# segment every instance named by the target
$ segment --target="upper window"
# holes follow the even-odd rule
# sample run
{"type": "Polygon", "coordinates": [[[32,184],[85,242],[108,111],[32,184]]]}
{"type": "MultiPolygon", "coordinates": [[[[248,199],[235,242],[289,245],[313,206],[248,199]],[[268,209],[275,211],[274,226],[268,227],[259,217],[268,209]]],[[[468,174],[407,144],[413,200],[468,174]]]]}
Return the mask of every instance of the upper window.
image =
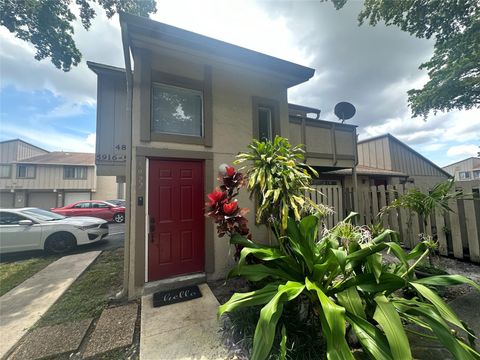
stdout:
{"type": "Polygon", "coordinates": [[[462,180],[470,179],[471,177],[471,175],[469,171],[465,171],[463,172],[459,172],[459,178],[462,180]]]}
{"type": "Polygon", "coordinates": [[[188,89],[164,84],[154,83],[152,86],[152,115],[151,130],[155,133],[182,135],[197,137],[203,137],[203,96],[201,91],[188,89]]]}
{"type": "Polygon", "coordinates": [[[280,133],[279,108],[279,103],[274,100],[257,97],[252,97],[253,107],[253,136],[261,141],[272,140],[280,133]]]}
{"type": "Polygon", "coordinates": [[[474,170],[473,173],[473,178],[476,179],[480,179],[480,170],[474,170]]]}
{"type": "Polygon", "coordinates": [[[263,141],[268,140],[273,140],[273,136],[272,111],[270,108],[264,107],[258,107],[258,118],[259,136],[259,140],[263,141]]]}
{"type": "Polygon", "coordinates": [[[64,166],[64,179],[86,179],[87,177],[87,167],[83,166],[64,166]]]}
{"type": "Polygon", "coordinates": [[[0,166],[0,178],[10,178],[11,176],[11,165],[7,164],[3,164],[1,165],[0,166]]]}
{"type": "Polygon", "coordinates": [[[17,178],[23,178],[30,179],[35,178],[35,166],[33,165],[17,165],[17,178]]]}

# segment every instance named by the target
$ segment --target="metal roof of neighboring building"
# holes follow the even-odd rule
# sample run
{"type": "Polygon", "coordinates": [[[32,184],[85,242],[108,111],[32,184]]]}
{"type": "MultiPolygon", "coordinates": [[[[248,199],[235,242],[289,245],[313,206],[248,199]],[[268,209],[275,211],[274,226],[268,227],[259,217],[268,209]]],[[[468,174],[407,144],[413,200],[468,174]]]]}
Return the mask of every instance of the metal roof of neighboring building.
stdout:
{"type": "Polygon", "coordinates": [[[18,161],[18,163],[35,164],[65,165],[72,165],[95,166],[95,153],[65,152],[51,152],[49,153],[32,157],[18,161]]]}
{"type": "Polygon", "coordinates": [[[134,33],[141,35],[145,39],[159,40],[206,54],[224,58],[259,68],[276,73],[282,76],[288,75],[296,79],[290,83],[290,86],[296,85],[306,81],[314,75],[315,71],[314,69],[258,52],[199,34],[166,24],[146,18],[121,12],[120,17],[121,26],[129,35],[129,41],[131,44],[131,37],[134,33]]]}
{"type": "MultiPolygon", "coordinates": [[[[358,164],[356,168],[357,170],[357,175],[377,175],[381,176],[400,177],[408,177],[408,175],[402,172],[395,171],[375,168],[366,166],[359,165],[358,164]]],[[[327,173],[330,174],[349,175],[352,173],[352,169],[340,169],[342,170],[337,170],[329,172],[327,173]]]]}
{"type": "Polygon", "coordinates": [[[451,175],[439,166],[406,144],[395,137],[389,133],[384,134],[376,136],[358,141],[356,145],[369,142],[383,138],[388,138],[388,139],[396,142],[418,157],[425,161],[434,167],[449,178],[451,177],[451,175]]]}

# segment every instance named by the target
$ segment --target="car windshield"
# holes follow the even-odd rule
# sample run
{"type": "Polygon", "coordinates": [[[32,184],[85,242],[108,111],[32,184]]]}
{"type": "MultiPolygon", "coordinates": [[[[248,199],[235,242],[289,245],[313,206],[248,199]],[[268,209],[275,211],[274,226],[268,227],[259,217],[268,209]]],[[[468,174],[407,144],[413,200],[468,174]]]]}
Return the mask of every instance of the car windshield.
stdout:
{"type": "Polygon", "coordinates": [[[43,221],[51,221],[60,220],[65,218],[66,217],[49,211],[36,208],[32,208],[30,209],[22,210],[21,213],[25,215],[30,216],[36,219],[43,221]]]}

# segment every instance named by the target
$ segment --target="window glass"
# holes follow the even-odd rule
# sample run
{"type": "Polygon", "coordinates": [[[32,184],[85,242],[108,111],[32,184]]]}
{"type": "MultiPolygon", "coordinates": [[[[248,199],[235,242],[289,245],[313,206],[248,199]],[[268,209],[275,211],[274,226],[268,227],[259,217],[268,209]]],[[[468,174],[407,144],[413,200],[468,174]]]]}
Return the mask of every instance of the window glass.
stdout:
{"type": "Polygon", "coordinates": [[[17,165],[17,178],[34,178],[35,176],[35,166],[33,165],[17,165]]]}
{"type": "Polygon", "coordinates": [[[480,177],[480,170],[474,170],[473,173],[473,178],[475,179],[479,179],[480,177]]]}
{"type": "Polygon", "coordinates": [[[259,107],[258,110],[259,137],[259,140],[262,141],[269,140],[273,140],[272,137],[272,113],[271,109],[264,107],[259,107]]]}
{"type": "Polygon", "coordinates": [[[459,178],[463,180],[465,179],[469,179],[470,177],[470,172],[466,171],[464,172],[459,172],[459,178]]]}
{"type": "Polygon", "coordinates": [[[86,167],[72,166],[64,166],[64,178],[67,179],[86,179],[87,177],[87,169],[86,167]]]}
{"type": "Polygon", "coordinates": [[[19,215],[14,213],[4,212],[0,212],[0,225],[16,225],[21,220],[25,220],[25,218],[19,215]]]}
{"type": "Polygon", "coordinates": [[[64,219],[66,217],[46,210],[35,208],[29,208],[31,209],[21,210],[22,214],[29,216],[38,220],[49,221],[64,219]]]}
{"type": "Polygon", "coordinates": [[[91,203],[89,202],[81,202],[83,203],[79,203],[74,206],[74,208],[91,208],[91,203]]]}
{"type": "Polygon", "coordinates": [[[110,206],[104,203],[92,203],[92,207],[95,208],[107,208],[110,206]]]}
{"type": "Polygon", "coordinates": [[[158,83],[152,85],[152,117],[151,130],[154,132],[172,134],[177,134],[201,137],[203,136],[203,125],[202,92],[158,83]]]}
{"type": "Polygon", "coordinates": [[[0,165],[0,178],[10,178],[11,176],[11,165],[0,165]]]}

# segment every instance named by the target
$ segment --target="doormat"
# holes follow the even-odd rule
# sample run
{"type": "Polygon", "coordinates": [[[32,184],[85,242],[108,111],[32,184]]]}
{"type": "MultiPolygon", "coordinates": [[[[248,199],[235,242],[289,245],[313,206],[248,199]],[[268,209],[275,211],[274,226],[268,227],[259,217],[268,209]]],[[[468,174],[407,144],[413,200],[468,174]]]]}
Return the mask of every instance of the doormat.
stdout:
{"type": "Polygon", "coordinates": [[[153,306],[156,307],[177,303],[203,297],[198,286],[194,285],[171,290],[167,291],[161,291],[153,294],[153,306]]]}

